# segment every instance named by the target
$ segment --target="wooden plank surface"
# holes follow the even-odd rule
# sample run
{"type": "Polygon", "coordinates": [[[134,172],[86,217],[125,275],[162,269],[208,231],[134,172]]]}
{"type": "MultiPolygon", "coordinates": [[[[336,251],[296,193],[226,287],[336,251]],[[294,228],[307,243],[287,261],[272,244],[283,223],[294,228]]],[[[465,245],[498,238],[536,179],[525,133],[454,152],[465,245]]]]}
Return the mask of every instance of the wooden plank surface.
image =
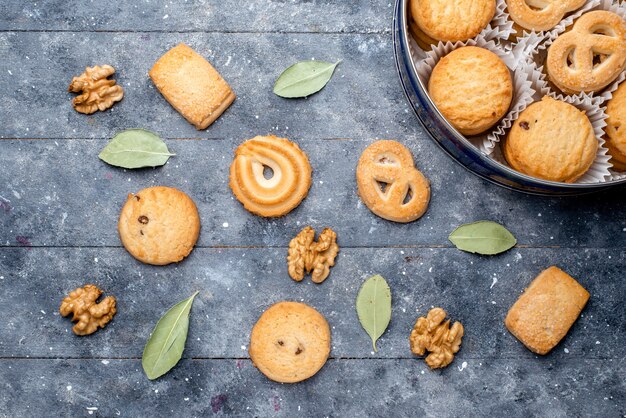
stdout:
{"type": "Polygon", "coordinates": [[[0,20],[0,30],[97,31],[119,32],[124,31],[182,32],[197,31],[224,32],[314,32],[389,32],[391,28],[393,1],[361,0],[342,1],[326,0],[259,0],[243,4],[234,0],[209,1],[203,0],[168,1],[112,0],[106,2],[71,0],[41,0],[36,2],[9,1],[4,5],[0,20]]]}
{"type": "Polygon", "coordinates": [[[529,197],[498,188],[459,168],[428,137],[407,104],[396,75],[390,33],[393,4],[387,1],[259,0],[248,2],[193,0],[172,3],[164,0],[92,2],[49,0],[26,2],[9,0],[0,15],[0,90],[3,98],[0,123],[0,317],[0,417],[43,416],[364,416],[626,416],[626,285],[626,229],[624,189],[574,198],[529,197]],[[247,353],[250,328],[267,305],[284,299],[305,301],[323,312],[332,327],[332,357],[318,375],[300,385],[279,385],[268,380],[252,366],[247,353]],[[236,146],[247,138],[268,133],[292,138],[307,152],[314,170],[310,194],[296,210],[281,219],[262,219],[246,212],[228,189],[228,169],[236,146]],[[121,247],[115,226],[126,194],[157,184],[179,187],[198,204],[203,226],[197,247],[183,263],[165,267],[147,266],[136,261],[121,247]],[[356,195],[354,167],[362,150],[377,138],[399,139],[411,149],[417,165],[432,182],[432,201],[425,217],[406,226],[388,222],[371,214],[356,195]],[[503,320],[509,307],[538,272],[555,263],[576,277],[593,296],[567,337],[547,357],[532,354],[504,329],[503,320]],[[146,74],[157,58],[179,42],[187,43],[212,62],[239,95],[233,106],[209,129],[197,132],[161,98],[146,74]],[[140,359],[143,346],[158,317],[170,306],[197,290],[202,291],[193,306],[189,338],[183,360],[171,373],[152,383],[142,374],[140,359]],[[436,304],[465,325],[466,337],[454,363],[447,369],[434,372],[409,352],[408,335],[416,318],[436,304]],[[294,282],[287,276],[285,260],[288,242],[305,224],[320,229],[329,225],[338,232],[341,252],[329,279],[321,285],[294,282]],[[98,152],[117,131],[133,127],[149,128],[162,136],[177,155],[163,168],[130,171],[110,167],[97,159],[98,152]],[[68,291],[93,281],[118,298],[119,313],[106,329],[86,338],[73,336],[70,321],[57,314],[60,300],[68,291]],[[89,64],[113,64],[126,98],[107,112],[86,116],[73,111],[66,85],[89,64]],[[375,354],[355,315],[354,300],[362,281],[378,272],[390,281],[394,303],[392,321],[375,354]],[[271,93],[274,80],[287,65],[307,58],[342,61],[327,88],[305,100],[284,100],[271,93]],[[457,225],[486,218],[506,225],[518,238],[518,247],[498,257],[482,257],[457,251],[446,238],[457,225]]]}
{"type": "Polygon", "coordinates": [[[555,417],[584,416],[604,417],[619,416],[623,410],[623,377],[626,372],[625,364],[616,360],[571,359],[556,365],[547,357],[535,361],[478,359],[468,362],[462,372],[457,364],[442,371],[432,372],[422,363],[403,359],[369,360],[357,359],[329,360],[323,370],[303,385],[278,385],[267,380],[246,360],[185,360],[164,379],[151,382],[143,376],[140,360],[120,359],[62,360],[0,359],[0,375],[1,380],[0,409],[15,412],[15,416],[103,416],[107,417],[166,416],[203,416],[224,415],[247,417],[286,416],[334,416],[343,417],[366,416],[502,416],[513,417],[544,416],[555,417]],[[24,393],[37,394],[25,398],[24,393]]]}
{"type": "Polygon", "coordinates": [[[375,137],[404,138],[419,135],[426,137],[411,112],[399,84],[392,53],[392,40],[390,34],[295,34],[183,33],[10,32],[0,33],[0,52],[5,59],[0,62],[0,89],[3,93],[3,111],[0,115],[0,138],[109,138],[121,128],[138,127],[153,130],[166,138],[217,138],[234,140],[264,133],[310,138],[371,138],[375,137]],[[169,49],[182,41],[186,43],[211,62],[229,83],[239,98],[208,130],[199,132],[182,118],[160,95],[147,75],[154,62],[169,49]],[[117,69],[116,78],[125,90],[125,98],[109,111],[88,116],[75,112],[69,104],[74,95],[66,92],[72,77],[81,74],[85,66],[108,63],[117,69]],[[333,61],[343,59],[333,79],[324,89],[324,94],[298,100],[287,100],[273,94],[272,89],[275,80],[286,67],[300,60],[312,58],[333,61]]]}
{"type": "Polygon", "coordinates": [[[286,262],[287,248],[264,248],[196,249],[186,261],[168,268],[144,265],[128,255],[123,248],[7,248],[0,250],[0,288],[5,298],[14,302],[0,305],[0,316],[4,318],[5,336],[0,343],[0,357],[100,358],[139,357],[155,322],[167,308],[198,290],[202,291],[194,305],[186,356],[209,358],[240,358],[248,356],[249,332],[263,310],[281,300],[303,301],[319,309],[329,321],[333,335],[331,356],[338,358],[412,358],[408,342],[409,333],[417,317],[426,313],[433,305],[443,307],[467,329],[456,365],[468,359],[489,357],[493,359],[524,358],[531,362],[537,358],[506,331],[503,321],[509,308],[536,274],[556,260],[570,272],[592,295],[591,302],[566,338],[550,357],[554,363],[571,357],[617,359],[626,357],[626,324],[620,320],[626,316],[626,291],[621,281],[626,255],[622,249],[594,250],[566,249],[517,249],[495,259],[466,254],[454,249],[393,248],[389,249],[343,248],[329,279],[319,286],[308,280],[298,283],[288,278],[286,262]],[[72,336],[70,321],[59,316],[58,307],[62,296],[85,282],[94,282],[118,299],[119,313],[105,331],[86,338],[72,336]],[[379,351],[374,353],[367,335],[360,327],[354,306],[356,295],[362,282],[373,274],[381,274],[390,282],[393,300],[393,319],[388,330],[379,342],[379,351]]]}
{"type": "Polygon", "coordinates": [[[416,223],[400,224],[385,221],[372,214],[361,202],[356,193],[355,170],[359,155],[372,140],[299,140],[299,144],[308,155],[314,169],[313,182],[309,195],[297,209],[281,219],[265,219],[250,215],[234,197],[228,186],[228,171],[236,146],[248,137],[224,140],[168,141],[169,148],[177,154],[162,169],[122,170],[109,166],[96,157],[108,140],[3,141],[0,156],[0,177],[7,179],[0,191],[5,209],[0,212],[0,246],[18,246],[27,243],[36,246],[121,246],[116,228],[119,212],[128,194],[153,185],[178,187],[188,193],[198,205],[202,223],[199,245],[204,247],[227,246],[286,246],[299,230],[308,224],[320,229],[329,225],[337,230],[341,245],[353,247],[412,246],[452,246],[447,237],[454,228],[463,223],[484,219],[501,222],[513,231],[522,246],[547,247],[623,248],[626,237],[626,218],[615,213],[626,204],[626,193],[612,192],[567,199],[525,196],[492,186],[467,172],[453,162],[430,140],[407,139],[403,141],[412,151],[417,165],[432,182],[432,200],[426,215],[416,223]]]}

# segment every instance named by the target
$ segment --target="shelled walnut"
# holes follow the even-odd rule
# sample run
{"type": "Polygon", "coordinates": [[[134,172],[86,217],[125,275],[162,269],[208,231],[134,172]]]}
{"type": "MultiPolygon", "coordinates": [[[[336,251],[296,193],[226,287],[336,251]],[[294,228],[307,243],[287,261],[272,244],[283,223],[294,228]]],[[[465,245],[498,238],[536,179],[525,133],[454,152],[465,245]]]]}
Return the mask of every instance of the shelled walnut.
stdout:
{"type": "Polygon", "coordinates": [[[330,272],[330,267],[334,266],[335,261],[339,248],[336,242],[337,235],[331,228],[325,228],[319,236],[317,242],[315,240],[315,232],[312,227],[307,226],[294,238],[290,241],[288,255],[288,272],[292,279],[296,281],[301,281],[304,277],[305,272],[312,273],[312,281],[316,283],[321,283],[327,278],[330,272]]]}
{"type": "Polygon", "coordinates": [[[446,312],[441,308],[433,308],[428,312],[427,317],[419,317],[410,335],[410,342],[411,350],[414,354],[422,356],[427,350],[429,353],[425,360],[430,368],[442,368],[447,366],[454,360],[454,354],[459,351],[464,333],[464,329],[460,322],[456,322],[450,327],[450,320],[443,322],[446,317],[446,312]]]}
{"type": "Polygon", "coordinates": [[[116,301],[115,297],[109,296],[105,297],[101,302],[96,303],[97,299],[101,296],[102,292],[96,285],[88,284],[83,287],[76,289],[63,299],[60,308],[61,315],[65,317],[73,313],[72,321],[79,321],[71,328],[76,335],[82,336],[91,334],[97,331],[98,327],[103,328],[113,317],[116,313],[116,301]]]}
{"type": "Polygon", "coordinates": [[[92,114],[98,110],[103,111],[109,108],[116,102],[122,100],[124,92],[121,86],[116,85],[116,81],[107,79],[110,76],[115,73],[115,69],[109,65],[87,67],[84,73],[77,77],[74,77],[68,89],[68,92],[83,93],[73,99],[73,105],[76,111],[86,114],[92,114]]]}

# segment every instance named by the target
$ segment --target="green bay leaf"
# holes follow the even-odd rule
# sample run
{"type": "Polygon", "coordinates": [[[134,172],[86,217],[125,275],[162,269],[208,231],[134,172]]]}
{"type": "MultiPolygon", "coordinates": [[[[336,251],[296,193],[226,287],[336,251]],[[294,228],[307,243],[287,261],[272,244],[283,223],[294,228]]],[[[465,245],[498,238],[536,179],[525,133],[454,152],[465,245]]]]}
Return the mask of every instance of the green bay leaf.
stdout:
{"type": "Polygon", "coordinates": [[[376,275],[369,278],[362,286],[357,296],[356,303],[356,307],[360,323],[371,339],[374,351],[377,352],[376,342],[382,335],[385,331],[391,319],[391,292],[387,283],[381,275],[376,275]]]}
{"type": "Polygon", "coordinates": [[[450,234],[449,239],[458,249],[472,253],[484,255],[495,255],[506,251],[515,246],[517,242],[515,237],[504,227],[496,222],[488,221],[480,221],[462,225],[457,228],[450,234]]]}
{"type": "Polygon", "coordinates": [[[335,63],[313,60],[308,60],[296,63],[285,70],[276,81],[273,90],[276,95],[286,98],[299,98],[308,96],[317,92],[323,88],[331,78],[336,67],[341,61],[335,63]]]}
{"type": "Polygon", "coordinates": [[[157,135],[152,132],[141,129],[129,129],[116,134],[111,140],[102,150],[99,155],[100,159],[111,165],[130,169],[148,167],[155,167],[164,165],[171,156],[175,155],[169,151],[164,141],[157,135]]]}
{"type": "Polygon", "coordinates": [[[142,357],[142,365],[145,373],[150,380],[155,379],[163,375],[173,368],[178,362],[182,356],[184,349],[188,331],[190,311],[195,297],[199,292],[195,292],[192,296],[178,303],[168,310],[161,318],[156,325],[144,349],[142,357]]]}

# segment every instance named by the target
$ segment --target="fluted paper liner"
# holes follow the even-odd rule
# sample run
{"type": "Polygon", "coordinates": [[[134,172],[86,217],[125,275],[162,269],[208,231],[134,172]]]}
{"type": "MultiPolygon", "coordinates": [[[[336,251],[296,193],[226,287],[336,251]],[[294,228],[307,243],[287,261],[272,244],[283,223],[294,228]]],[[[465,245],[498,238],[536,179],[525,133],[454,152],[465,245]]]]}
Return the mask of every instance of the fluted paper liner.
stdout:
{"type": "Polygon", "coordinates": [[[498,40],[498,42],[508,39],[513,34],[516,32],[513,26],[513,22],[506,9],[506,0],[497,0],[496,8],[496,12],[494,17],[488,26],[479,36],[489,40],[498,40]]]}
{"type": "MultiPolygon", "coordinates": [[[[605,111],[609,100],[611,99],[613,94],[618,87],[626,78],[626,70],[621,73],[613,84],[612,84],[600,94],[597,96],[602,98],[603,102],[603,108],[605,111]]],[[[611,173],[610,180],[617,180],[626,179],[626,172],[621,172],[611,169],[610,172],[611,173]]]]}

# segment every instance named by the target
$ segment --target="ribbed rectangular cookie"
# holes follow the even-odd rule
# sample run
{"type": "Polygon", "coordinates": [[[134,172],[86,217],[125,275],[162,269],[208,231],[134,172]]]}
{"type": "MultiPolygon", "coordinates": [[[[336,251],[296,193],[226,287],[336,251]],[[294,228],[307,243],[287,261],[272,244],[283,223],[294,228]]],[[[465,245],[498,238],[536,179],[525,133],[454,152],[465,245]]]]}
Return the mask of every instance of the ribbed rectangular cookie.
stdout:
{"type": "Polygon", "coordinates": [[[235,95],[228,84],[211,64],[187,45],[179,44],[167,52],[157,61],[149,72],[150,77],[158,89],[168,102],[184,117],[199,130],[205,129],[219,117],[230,105],[235,99],[235,95]]]}
{"type": "Polygon", "coordinates": [[[542,272],[538,275],[510,309],[505,320],[506,328],[529,349],[538,354],[544,355],[553,349],[567,333],[580,314],[589,299],[589,293],[573,278],[557,267],[552,266],[542,272]]]}

